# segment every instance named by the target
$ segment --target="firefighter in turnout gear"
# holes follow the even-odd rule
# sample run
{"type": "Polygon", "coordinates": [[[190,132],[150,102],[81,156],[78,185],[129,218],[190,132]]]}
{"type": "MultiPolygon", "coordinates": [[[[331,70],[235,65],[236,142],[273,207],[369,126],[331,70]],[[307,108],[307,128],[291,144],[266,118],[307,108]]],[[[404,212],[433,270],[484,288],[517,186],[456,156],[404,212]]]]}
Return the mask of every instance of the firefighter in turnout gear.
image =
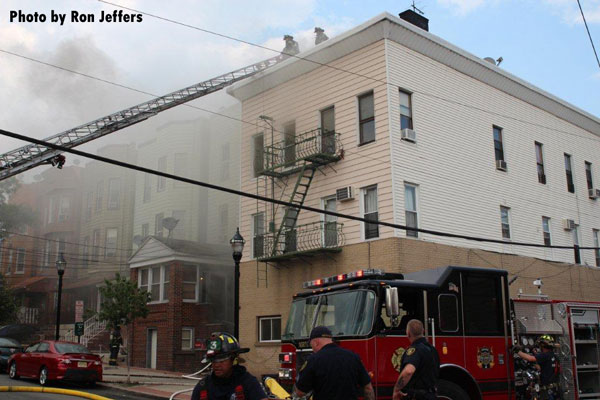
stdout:
{"type": "Polygon", "coordinates": [[[109,365],[117,365],[118,358],[118,354],[121,346],[123,342],[122,336],[121,335],[120,326],[117,325],[111,334],[110,341],[110,354],[109,365]]]}
{"type": "Polygon", "coordinates": [[[527,361],[536,363],[540,371],[540,400],[556,400],[561,399],[561,392],[559,387],[560,369],[560,362],[554,351],[555,345],[553,337],[549,335],[542,335],[537,339],[536,343],[541,351],[537,352],[533,355],[523,352],[521,346],[514,346],[513,350],[518,356],[527,361]]]}
{"type": "Polygon", "coordinates": [[[393,400],[407,399],[424,400],[435,400],[437,397],[436,393],[437,381],[439,374],[440,363],[439,356],[436,349],[431,345],[423,335],[424,329],[422,322],[416,319],[408,321],[406,329],[407,336],[411,344],[402,356],[400,371],[400,375],[394,387],[393,396],[393,400]]]}
{"type": "Polygon", "coordinates": [[[210,361],[212,364],[212,373],[208,376],[198,382],[193,391],[191,400],[267,400],[267,396],[259,383],[255,377],[246,371],[245,367],[238,365],[238,355],[250,351],[246,348],[240,348],[239,344],[236,338],[226,333],[212,333],[210,338],[206,342],[207,353],[205,361],[210,361]]]}

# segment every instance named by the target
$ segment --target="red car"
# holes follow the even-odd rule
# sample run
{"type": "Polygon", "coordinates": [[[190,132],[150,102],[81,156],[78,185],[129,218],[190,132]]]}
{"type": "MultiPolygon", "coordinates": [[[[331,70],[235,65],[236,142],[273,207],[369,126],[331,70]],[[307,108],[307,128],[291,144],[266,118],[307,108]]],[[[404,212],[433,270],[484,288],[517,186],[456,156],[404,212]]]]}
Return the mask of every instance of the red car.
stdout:
{"type": "Polygon", "coordinates": [[[28,347],[23,353],[14,354],[8,361],[8,371],[10,378],[17,379],[21,376],[38,379],[41,385],[46,385],[49,381],[58,380],[85,382],[93,385],[98,381],[102,381],[102,363],[99,356],[91,353],[85,346],[76,343],[57,341],[42,341],[28,347]]]}

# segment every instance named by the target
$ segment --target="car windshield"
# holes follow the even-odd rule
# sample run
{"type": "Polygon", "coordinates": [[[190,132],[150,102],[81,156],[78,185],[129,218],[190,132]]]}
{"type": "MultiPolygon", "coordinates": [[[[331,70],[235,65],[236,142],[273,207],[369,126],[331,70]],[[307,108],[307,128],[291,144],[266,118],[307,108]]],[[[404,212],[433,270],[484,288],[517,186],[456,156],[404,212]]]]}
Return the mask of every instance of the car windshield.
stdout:
{"type": "Polygon", "coordinates": [[[91,353],[85,346],[77,344],[65,343],[55,343],[55,348],[57,352],[62,354],[69,353],[91,354],[91,353]]]}
{"type": "Polygon", "coordinates": [[[20,347],[20,344],[16,340],[8,338],[0,338],[0,347],[20,347]]]}
{"type": "Polygon", "coordinates": [[[326,326],[331,330],[334,336],[350,336],[365,335],[370,332],[374,315],[375,295],[372,291],[362,290],[357,290],[317,296],[313,296],[299,299],[293,302],[285,331],[282,337],[284,339],[296,339],[308,337],[313,326],[326,326]]]}

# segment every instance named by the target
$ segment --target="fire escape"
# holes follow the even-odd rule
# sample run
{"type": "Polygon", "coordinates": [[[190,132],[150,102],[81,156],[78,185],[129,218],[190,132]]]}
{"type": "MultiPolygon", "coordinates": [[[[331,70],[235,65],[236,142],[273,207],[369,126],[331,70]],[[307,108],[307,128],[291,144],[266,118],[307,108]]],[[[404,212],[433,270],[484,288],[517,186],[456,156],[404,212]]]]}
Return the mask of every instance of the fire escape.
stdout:
{"type": "Polygon", "coordinates": [[[267,232],[255,232],[253,239],[253,256],[260,261],[279,261],[290,258],[330,252],[340,252],[344,239],[342,229],[343,225],[327,217],[323,220],[301,225],[297,224],[302,206],[306,200],[309,189],[317,171],[340,160],[343,156],[338,133],[317,128],[300,134],[284,135],[285,139],[279,142],[271,142],[264,146],[262,154],[254,154],[261,168],[257,168],[257,194],[289,202],[293,206],[286,207],[263,203],[264,210],[261,210],[261,203],[257,201],[257,209],[269,220],[267,232]]]}

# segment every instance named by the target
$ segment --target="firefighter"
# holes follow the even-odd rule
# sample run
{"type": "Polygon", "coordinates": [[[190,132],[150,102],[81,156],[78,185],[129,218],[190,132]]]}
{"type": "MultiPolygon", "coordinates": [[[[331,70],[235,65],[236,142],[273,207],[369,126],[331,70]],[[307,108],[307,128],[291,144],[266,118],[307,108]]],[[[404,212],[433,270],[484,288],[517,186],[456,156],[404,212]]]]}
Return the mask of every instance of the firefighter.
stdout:
{"type": "Polygon", "coordinates": [[[110,354],[109,365],[117,365],[118,358],[118,354],[121,346],[123,342],[119,325],[116,325],[114,330],[112,331],[110,339],[110,354]]]}
{"type": "Polygon", "coordinates": [[[436,390],[440,364],[438,352],[427,340],[423,335],[424,329],[422,322],[416,319],[408,321],[406,329],[407,336],[411,344],[402,356],[401,363],[400,375],[394,387],[393,396],[393,400],[407,399],[424,400],[433,400],[437,399],[436,390]]]}
{"type": "Polygon", "coordinates": [[[298,43],[294,40],[293,36],[289,35],[284,35],[285,47],[282,52],[282,56],[286,58],[297,54],[300,52],[298,43]]]}
{"type": "Polygon", "coordinates": [[[306,365],[301,369],[300,374],[295,390],[297,396],[302,397],[313,390],[313,400],[355,400],[362,395],[365,400],[374,400],[375,396],[369,375],[365,369],[358,355],[348,350],[342,348],[333,342],[331,330],[324,326],[319,326],[312,329],[309,338],[309,343],[314,353],[310,357],[306,365]]]}
{"type": "Polygon", "coordinates": [[[560,369],[560,362],[554,352],[554,340],[552,336],[546,334],[539,337],[536,342],[537,346],[540,348],[541,352],[537,352],[533,355],[523,352],[521,346],[514,346],[513,350],[518,356],[527,361],[537,363],[540,370],[540,390],[541,400],[557,400],[561,398],[559,385],[560,369]]]}
{"type": "Polygon", "coordinates": [[[198,382],[193,391],[191,400],[267,400],[267,396],[256,378],[246,371],[245,367],[238,365],[238,356],[242,353],[249,352],[249,348],[241,348],[236,338],[227,333],[216,332],[211,334],[210,338],[206,341],[207,351],[205,361],[210,361],[212,365],[212,373],[198,382]]]}
{"type": "Polygon", "coordinates": [[[328,36],[325,34],[323,29],[319,27],[315,27],[314,32],[316,34],[315,41],[315,45],[317,45],[327,40],[328,40],[328,36]]]}

